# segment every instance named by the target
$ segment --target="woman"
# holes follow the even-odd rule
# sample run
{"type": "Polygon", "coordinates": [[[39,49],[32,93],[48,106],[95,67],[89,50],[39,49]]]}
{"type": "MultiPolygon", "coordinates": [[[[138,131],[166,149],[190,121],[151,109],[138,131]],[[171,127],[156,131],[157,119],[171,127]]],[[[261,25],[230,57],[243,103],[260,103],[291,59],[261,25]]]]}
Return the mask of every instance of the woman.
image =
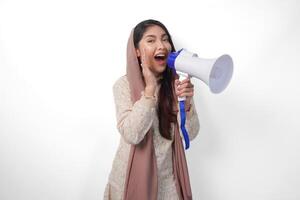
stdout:
{"type": "Polygon", "coordinates": [[[188,78],[180,82],[177,75],[172,70],[167,67],[167,57],[168,53],[175,50],[170,34],[164,25],[158,21],[152,20],[145,20],[136,25],[129,38],[127,48],[127,73],[116,81],[113,87],[114,97],[116,106],[117,126],[121,136],[120,143],[113,164],[108,183],[105,190],[104,199],[117,200],[121,199],[128,200],[161,200],[192,199],[188,173],[183,146],[178,125],[180,121],[177,98],[179,96],[186,96],[186,109],[187,115],[186,126],[190,140],[194,139],[198,133],[199,129],[199,121],[192,98],[194,93],[193,85],[188,78]]]}

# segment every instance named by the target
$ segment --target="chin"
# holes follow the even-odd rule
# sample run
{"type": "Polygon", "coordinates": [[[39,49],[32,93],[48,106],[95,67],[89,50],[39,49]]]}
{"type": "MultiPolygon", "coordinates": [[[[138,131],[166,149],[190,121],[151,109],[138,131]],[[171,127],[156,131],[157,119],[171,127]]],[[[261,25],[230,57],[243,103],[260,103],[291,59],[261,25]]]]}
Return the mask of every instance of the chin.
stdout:
{"type": "Polygon", "coordinates": [[[161,66],[157,66],[158,71],[162,72],[166,70],[167,66],[165,65],[159,65],[161,66]]]}

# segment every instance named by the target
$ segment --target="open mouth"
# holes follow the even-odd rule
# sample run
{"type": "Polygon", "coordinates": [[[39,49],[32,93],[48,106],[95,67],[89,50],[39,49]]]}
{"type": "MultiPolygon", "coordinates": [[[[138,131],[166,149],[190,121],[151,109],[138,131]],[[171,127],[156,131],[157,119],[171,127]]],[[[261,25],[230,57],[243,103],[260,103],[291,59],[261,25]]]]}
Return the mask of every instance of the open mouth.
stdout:
{"type": "Polygon", "coordinates": [[[158,54],[154,56],[154,58],[157,62],[161,63],[166,61],[167,56],[164,54],[158,54]]]}

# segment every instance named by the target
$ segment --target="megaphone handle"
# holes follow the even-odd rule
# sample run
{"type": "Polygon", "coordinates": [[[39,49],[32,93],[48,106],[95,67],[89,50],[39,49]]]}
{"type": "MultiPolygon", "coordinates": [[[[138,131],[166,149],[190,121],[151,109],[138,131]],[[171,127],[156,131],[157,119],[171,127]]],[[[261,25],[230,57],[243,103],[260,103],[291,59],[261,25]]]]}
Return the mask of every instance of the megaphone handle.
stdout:
{"type": "MultiPolygon", "coordinates": [[[[179,75],[179,81],[183,81],[185,79],[189,76],[187,73],[177,71],[176,73],[179,75]]],[[[186,99],[186,97],[178,97],[178,101],[185,101],[186,99]]]]}

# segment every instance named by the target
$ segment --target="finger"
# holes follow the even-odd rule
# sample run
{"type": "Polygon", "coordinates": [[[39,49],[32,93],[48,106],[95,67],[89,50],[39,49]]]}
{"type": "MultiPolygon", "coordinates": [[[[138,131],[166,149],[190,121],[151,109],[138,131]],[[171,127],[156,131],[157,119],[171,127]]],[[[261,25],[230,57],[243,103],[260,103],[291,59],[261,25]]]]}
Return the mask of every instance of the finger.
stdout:
{"type": "Polygon", "coordinates": [[[181,92],[182,90],[183,89],[179,87],[181,86],[175,84],[175,91],[177,92],[181,92]]]}
{"type": "Polygon", "coordinates": [[[144,49],[141,49],[141,66],[144,67],[145,59],[144,61],[145,58],[144,53],[144,49]]]}
{"type": "Polygon", "coordinates": [[[181,90],[178,90],[179,94],[192,92],[195,90],[192,88],[185,88],[181,90]]]}
{"type": "Polygon", "coordinates": [[[183,88],[189,88],[193,87],[193,84],[190,82],[186,82],[188,83],[181,84],[180,87],[183,88]]]}
{"type": "Polygon", "coordinates": [[[192,92],[186,92],[178,94],[179,97],[193,97],[194,93],[192,92]]]}
{"type": "Polygon", "coordinates": [[[143,65],[148,67],[148,63],[149,65],[148,61],[148,57],[146,56],[146,52],[144,48],[142,50],[142,61],[143,65]]]}
{"type": "Polygon", "coordinates": [[[176,91],[181,94],[181,93],[188,92],[193,92],[194,90],[194,88],[183,88],[181,89],[177,89],[176,91]]]}
{"type": "Polygon", "coordinates": [[[188,83],[186,82],[190,82],[190,78],[188,76],[187,78],[181,81],[181,84],[188,83]]]}
{"type": "Polygon", "coordinates": [[[190,83],[186,83],[184,84],[179,86],[178,89],[181,90],[185,88],[194,88],[194,85],[190,83]]]}
{"type": "Polygon", "coordinates": [[[177,89],[179,88],[175,88],[175,92],[177,96],[180,94],[180,90],[177,89]]]}
{"type": "Polygon", "coordinates": [[[142,50],[142,66],[145,71],[148,71],[149,67],[148,69],[147,57],[146,56],[146,52],[144,48],[142,50]]]}
{"type": "Polygon", "coordinates": [[[180,82],[178,79],[175,79],[175,82],[174,80],[176,88],[179,86],[180,82]]]}
{"type": "Polygon", "coordinates": [[[142,61],[145,62],[145,51],[143,47],[142,52],[142,61]]]}

